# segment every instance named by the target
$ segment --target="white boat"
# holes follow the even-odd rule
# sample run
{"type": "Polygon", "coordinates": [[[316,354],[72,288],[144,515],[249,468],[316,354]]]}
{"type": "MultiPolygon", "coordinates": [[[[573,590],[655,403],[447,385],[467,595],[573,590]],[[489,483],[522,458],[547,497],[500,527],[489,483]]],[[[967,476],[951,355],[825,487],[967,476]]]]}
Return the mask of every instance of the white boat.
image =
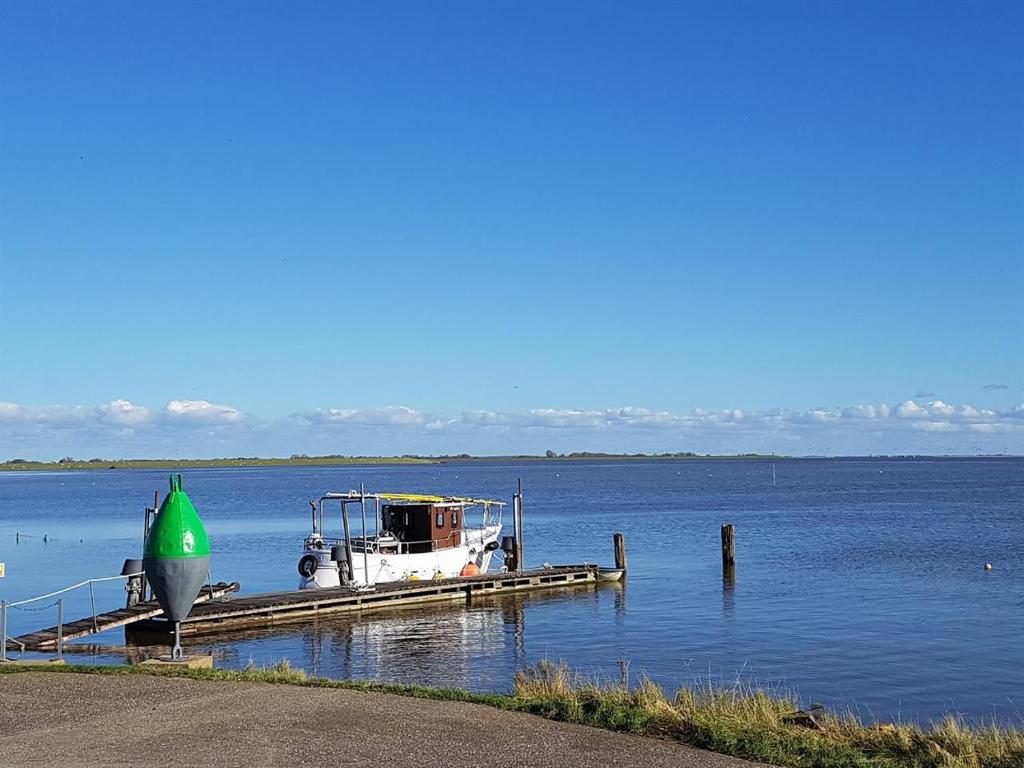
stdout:
{"type": "Polygon", "coordinates": [[[500,548],[503,502],[485,499],[409,494],[350,492],[325,494],[316,502],[312,502],[312,532],[304,539],[303,552],[298,564],[300,590],[343,586],[370,587],[380,583],[458,577],[488,572],[494,552],[500,548]],[[340,510],[339,535],[329,536],[325,530],[325,512],[334,509],[340,510]],[[480,512],[481,518],[479,527],[468,527],[467,512],[480,512]],[[358,520],[358,536],[352,530],[358,520]]]}

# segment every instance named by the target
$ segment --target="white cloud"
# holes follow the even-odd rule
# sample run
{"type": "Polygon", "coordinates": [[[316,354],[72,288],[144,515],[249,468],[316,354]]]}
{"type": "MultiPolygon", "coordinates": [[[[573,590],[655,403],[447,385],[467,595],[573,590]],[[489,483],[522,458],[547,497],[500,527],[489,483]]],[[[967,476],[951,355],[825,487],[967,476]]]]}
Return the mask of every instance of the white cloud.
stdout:
{"type": "Polygon", "coordinates": [[[418,425],[424,423],[424,415],[416,410],[403,405],[399,406],[389,406],[371,409],[348,409],[336,408],[320,409],[295,415],[312,424],[347,424],[373,426],[398,425],[418,425]]]}
{"type": "Polygon", "coordinates": [[[919,405],[914,400],[907,400],[896,407],[895,414],[898,418],[910,419],[919,418],[926,418],[928,414],[927,409],[919,405]]]}
{"type": "Polygon", "coordinates": [[[233,423],[241,420],[242,416],[240,411],[230,406],[214,404],[204,400],[173,400],[168,402],[164,410],[164,415],[171,421],[177,421],[202,424],[233,423]]]}
{"type": "Polygon", "coordinates": [[[72,427],[81,425],[89,421],[91,410],[82,406],[66,406],[58,405],[39,407],[25,406],[8,402],[0,403],[0,423],[24,423],[44,425],[55,427],[72,427]]]}
{"type": "Polygon", "coordinates": [[[957,425],[947,421],[922,421],[911,424],[912,428],[924,431],[937,432],[953,432],[958,430],[957,425]]]}
{"type": "Polygon", "coordinates": [[[136,425],[148,422],[150,418],[150,410],[143,406],[137,406],[126,400],[118,399],[96,408],[100,421],[113,424],[128,425],[136,425]]]}
{"type": "Polygon", "coordinates": [[[870,404],[849,406],[841,410],[841,416],[844,418],[860,418],[867,419],[886,418],[890,416],[891,410],[887,404],[883,403],[877,406],[870,404]]]}

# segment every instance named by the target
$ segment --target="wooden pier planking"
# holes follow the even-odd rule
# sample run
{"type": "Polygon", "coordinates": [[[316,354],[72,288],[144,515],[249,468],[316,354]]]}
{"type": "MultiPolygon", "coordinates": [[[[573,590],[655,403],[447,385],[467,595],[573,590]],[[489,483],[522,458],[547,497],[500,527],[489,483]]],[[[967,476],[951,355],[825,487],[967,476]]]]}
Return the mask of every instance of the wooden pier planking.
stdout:
{"type": "MultiPolygon", "coordinates": [[[[558,587],[593,584],[597,583],[596,566],[582,565],[427,581],[399,582],[379,585],[371,590],[362,591],[347,587],[242,595],[197,605],[181,625],[181,636],[191,636],[309,621],[317,616],[393,608],[441,602],[470,602],[474,595],[490,595],[558,587]]],[[[133,633],[168,633],[169,622],[150,620],[134,623],[129,629],[133,633]]]]}
{"type": "MultiPolygon", "coordinates": [[[[94,634],[156,617],[162,614],[163,610],[154,599],[128,607],[69,622],[62,623],[62,639],[64,643],[94,634]]],[[[10,642],[29,651],[43,651],[56,649],[58,634],[57,626],[48,628],[14,638],[10,642]]],[[[236,582],[231,584],[219,583],[209,587],[205,586],[196,601],[196,605],[224,596],[239,589],[239,584],[236,582]]]]}

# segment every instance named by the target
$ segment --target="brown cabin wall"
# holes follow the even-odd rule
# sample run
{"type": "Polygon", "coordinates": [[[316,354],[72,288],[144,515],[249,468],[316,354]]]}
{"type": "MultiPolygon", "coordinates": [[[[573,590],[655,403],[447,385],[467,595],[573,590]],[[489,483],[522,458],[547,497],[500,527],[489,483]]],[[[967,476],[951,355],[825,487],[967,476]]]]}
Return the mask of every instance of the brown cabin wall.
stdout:
{"type": "Polygon", "coordinates": [[[464,508],[460,506],[438,505],[431,505],[431,537],[435,544],[435,548],[457,546],[462,543],[462,533],[464,508]],[[439,513],[442,513],[443,525],[437,526],[439,513]],[[453,512],[457,514],[456,524],[452,526],[452,518],[453,512]]]}

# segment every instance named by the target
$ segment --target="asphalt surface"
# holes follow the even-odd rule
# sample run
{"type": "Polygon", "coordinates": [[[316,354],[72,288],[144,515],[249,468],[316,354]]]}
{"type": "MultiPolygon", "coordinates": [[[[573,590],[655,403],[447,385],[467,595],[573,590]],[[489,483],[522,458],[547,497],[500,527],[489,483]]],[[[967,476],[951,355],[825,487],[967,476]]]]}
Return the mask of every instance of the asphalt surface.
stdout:
{"type": "Polygon", "coordinates": [[[151,677],[32,672],[0,675],[0,766],[187,766],[224,768],[228,766],[287,766],[298,768],[329,766],[455,768],[487,768],[532,766],[637,768],[752,768],[755,764],[655,739],[625,735],[472,704],[419,699],[385,694],[264,684],[151,677]]]}

